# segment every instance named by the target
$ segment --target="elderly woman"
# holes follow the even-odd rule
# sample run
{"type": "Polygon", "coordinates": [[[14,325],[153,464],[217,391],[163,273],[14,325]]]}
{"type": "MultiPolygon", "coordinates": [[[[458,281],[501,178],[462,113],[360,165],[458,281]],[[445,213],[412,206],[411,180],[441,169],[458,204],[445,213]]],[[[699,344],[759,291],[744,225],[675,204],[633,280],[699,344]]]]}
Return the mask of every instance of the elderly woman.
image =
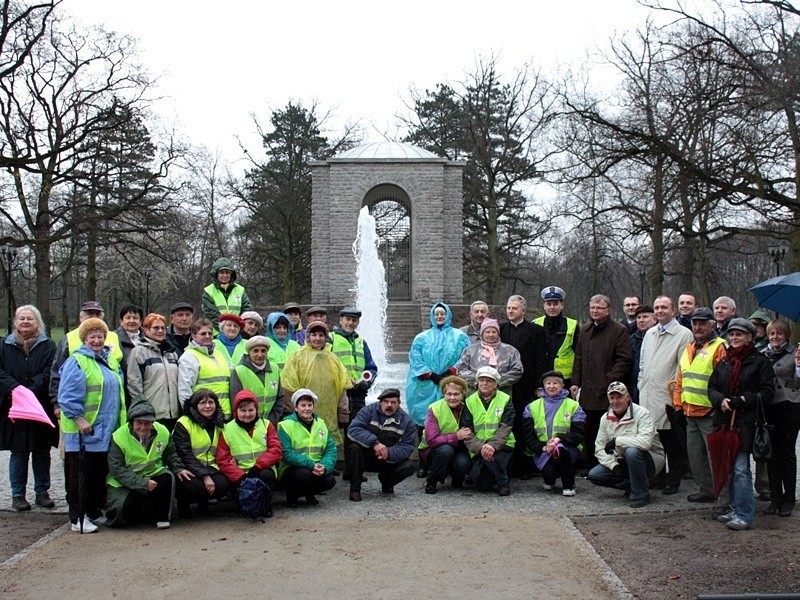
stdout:
{"type": "Polygon", "coordinates": [[[192,338],[178,362],[178,392],[180,401],[184,404],[192,394],[201,389],[207,389],[214,392],[219,400],[220,406],[227,421],[232,415],[229,395],[230,367],[222,352],[215,352],[212,324],[208,319],[199,319],[193,323],[191,330],[192,338]]]}
{"type": "Polygon", "coordinates": [[[263,335],[264,327],[263,317],[257,311],[245,311],[240,315],[244,323],[242,330],[242,337],[246,340],[258,335],[263,335]]]}
{"type": "Polygon", "coordinates": [[[116,331],[124,357],[121,363],[124,369],[129,358],[130,354],[143,335],[142,325],[142,321],[144,317],[144,312],[142,308],[134,304],[123,305],[119,312],[119,319],[120,325],[116,331]]]}
{"type": "Polygon", "coordinates": [[[44,423],[18,419],[12,423],[7,416],[12,402],[12,391],[21,385],[32,391],[47,416],[55,423],[53,408],[48,396],[51,366],[56,352],[55,343],[47,337],[41,315],[36,306],[26,305],[16,309],[12,332],[0,345],[0,450],[10,450],[9,472],[12,497],[12,508],[19,511],[31,510],[31,506],[26,497],[29,457],[32,457],[34,480],[35,503],[45,508],[52,508],[56,505],[49,496],[50,480],[50,448],[58,446],[58,430],[44,423]]]}
{"type": "MultiPolygon", "coordinates": [[[[279,312],[273,312],[268,315],[267,322],[267,330],[266,335],[270,342],[268,358],[271,364],[276,366],[279,372],[283,370],[289,356],[293,353],[301,348],[301,344],[291,339],[293,331],[293,326],[287,316],[279,312]]],[[[305,341],[305,333],[303,339],[303,345],[305,341]]]]}
{"type": "Polygon", "coordinates": [[[197,503],[200,514],[208,513],[208,500],[222,498],[230,491],[230,485],[225,475],[220,472],[216,458],[219,440],[224,424],[224,417],[216,393],[202,388],[195,393],[185,402],[183,414],[178,420],[173,431],[172,436],[178,456],[186,469],[195,476],[188,479],[180,480],[177,492],[179,517],[184,518],[192,518],[191,503],[197,503]]]}
{"type": "Polygon", "coordinates": [[[768,344],[762,352],[771,361],[776,378],[776,391],[772,402],[765,407],[767,420],[773,427],[771,434],[773,454],[768,463],[771,502],[764,514],[777,514],[782,517],[791,516],[796,500],[795,496],[797,473],[796,444],[800,422],[800,381],[797,376],[800,372],[800,350],[789,344],[790,331],[787,323],[780,320],[772,320],[767,327],[768,344]]]}
{"type": "Polygon", "coordinates": [[[282,384],[286,394],[291,394],[302,388],[315,389],[318,399],[316,412],[324,421],[331,436],[338,447],[342,446],[340,427],[345,427],[348,422],[349,406],[346,390],[352,387],[352,382],[341,362],[326,345],[328,329],[322,321],[314,321],[308,325],[305,345],[298,351],[290,355],[282,375],[282,384]]]}
{"type": "Polygon", "coordinates": [[[153,522],[159,530],[169,528],[172,508],[175,497],[175,476],[180,480],[188,480],[194,477],[193,473],[185,469],[176,452],[168,429],[156,421],[156,413],[154,407],[144,399],[132,403],[128,415],[128,423],[122,425],[113,433],[108,455],[109,473],[107,480],[108,489],[107,526],[117,527],[136,522],[153,522]]]}
{"type": "Polygon", "coordinates": [[[157,421],[172,431],[180,414],[180,406],[178,394],[178,355],[175,348],[167,339],[167,330],[166,317],[152,312],[143,320],[143,334],[127,358],[127,382],[129,397],[133,402],[144,396],[155,408],[157,421]]]}
{"type": "Polygon", "coordinates": [[[338,451],[325,423],[314,411],[318,399],[316,394],[310,389],[301,388],[294,392],[291,399],[296,411],[279,423],[278,430],[283,452],[283,457],[278,470],[279,478],[286,491],[286,503],[289,508],[299,507],[298,497],[304,496],[308,505],[318,505],[317,495],[333,488],[336,482],[333,472],[336,464],[338,451]]]}
{"type": "Polygon", "coordinates": [[[280,372],[267,358],[270,344],[267,338],[263,336],[254,336],[246,341],[245,345],[247,353],[231,371],[230,386],[230,397],[234,398],[243,388],[251,391],[255,396],[257,401],[259,418],[267,418],[275,427],[283,414],[284,406],[283,391],[280,384],[280,372]]]}
{"type": "Polygon", "coordinates": [[[753,341],[757,329],[747,320],[739,317],[730,320],[727,331],[730,341],[725,358],[716,365],[710,377],[708,387],[709,399],[715,409],[714,425],[721,427],[730,422],[734,411],[736,415],[735,425],[740,431],[742,444],[734,463],[729,483],[730,497],[730,511],[717,517],[718,521],[725,523],[731,530],[743,530],[752,528],[755,521],[755,503],[750,462],[758,403],[769,405],[775,394],[775,375],[770,361],[756,350],[753,341]]]}
{"type": "Polygon", "coordinates": [[[512,346],[501,342],[498,322],[494,319],[486,318],[481,324],[480,329],[479,340],[464,349],[457,367],[458,375],[465,380],[471,389],[476,389],[476,371],[483,366],[493,366],[500,374],[500,390],[511,395],[512,385],[519,380],[523,372],[523,368],[519,351],[512,346]]]}
{"type": "Polygon", "coordinates": [[[108,473],[108,455],[112,434],[126,421],[122,375],[119,365],[110,353],[112,349],[104,344],[109,329],[100,318],[88,318],[81,323],[78,330],[82,345],[61,366],[58,396],[58,407],[60,411],[60,426],[64,436],[65,453],[64,458],[65,483],[72,531],[84,533],[97,532],[97,525],[106,521],[101,511],[106,502],[106,477],[108,473]]]}
{"type": "Polygon", "coordinates": [[[431,307],[429,316],[431,328],[417,335],[412,343],[409,355],[409,369],[406,388],[408,412],[419,428],[423,427],[429,406],[439,398],[439,384],[444,377],[457,374],[456,366],[464,350],[469,344],[469,338],[464,332],[451,326],[452,314],[449,307],[442,302],[438,302],[431,307]]]}
{"type": "Polygon", "coordinates": [[[423,436],[419,445],[420,459],[427,467],[428,474],[425,489],[426,494],[437,494],[437,483],[444,483],[447,476],[451,475],[451,487],[455,489],[461,488],[465,479],[471,468],[471,459],[464,442],[472,436],[472,431],[461,422],[465,414],[464,403],[469,389],[465,380],[456,376],[447,376],[440,383],[440,389],[444,397],[430,405],[426,418],[423,436]]]}
{"type": "Polygon", "coordinates": [[[219,323],[220,331],[215,340],[216,352],[225,357],[231,367],[237,365],[241,359],[246,353],[245,346],[245,342],[241,334],[244,324],[244,320],[236,314],[224,313],[219,316],[219,323]]]}

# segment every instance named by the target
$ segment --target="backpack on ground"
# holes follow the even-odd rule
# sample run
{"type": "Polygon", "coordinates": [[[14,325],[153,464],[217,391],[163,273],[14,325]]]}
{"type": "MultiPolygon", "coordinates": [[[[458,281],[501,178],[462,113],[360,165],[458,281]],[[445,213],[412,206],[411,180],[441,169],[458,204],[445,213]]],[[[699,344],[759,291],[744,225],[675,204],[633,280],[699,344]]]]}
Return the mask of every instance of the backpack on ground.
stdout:
{"type": "Polygon", "coordinates": [[[264,523],[264,519],[272,516],[271,501],[272,503],[272,493],[270,488],[259,477],[247,477],[242,482],[239,487],[238,495],[239,505],[243,514],[253,519],[259,519],[264,523]]]}

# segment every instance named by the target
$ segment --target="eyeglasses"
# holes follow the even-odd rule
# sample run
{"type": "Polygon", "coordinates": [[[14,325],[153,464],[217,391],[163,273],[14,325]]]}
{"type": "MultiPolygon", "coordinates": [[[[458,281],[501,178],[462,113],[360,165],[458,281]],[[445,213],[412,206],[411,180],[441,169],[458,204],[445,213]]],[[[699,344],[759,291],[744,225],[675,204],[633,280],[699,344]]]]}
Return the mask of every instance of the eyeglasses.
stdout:
{"type": "Polygon", "coordinates": [[[166,326],[151,326],[149,329],[152,331],[166,331],[166,326]]]}

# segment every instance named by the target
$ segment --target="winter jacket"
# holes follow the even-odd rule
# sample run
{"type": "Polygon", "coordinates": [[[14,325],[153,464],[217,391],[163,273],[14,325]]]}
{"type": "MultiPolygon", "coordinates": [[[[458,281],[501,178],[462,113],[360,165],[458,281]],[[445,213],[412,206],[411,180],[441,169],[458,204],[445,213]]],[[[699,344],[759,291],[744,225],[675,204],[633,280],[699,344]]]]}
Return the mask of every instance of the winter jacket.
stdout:
{"type": "Polygon", "coordinates": [[[376,444],[380,443],[386,446],[388,451],[387,463],[399,463],[409,458],[417,446],[417,428],[409,416],[402,408],[398,408],[396,412],[390,416],[385,415],[380,409],[380,401],[364,406],[350,423],[347,431],[349,440],[366,448],[373,448],[376,444]]]}
{"type": "Polygon", "coordinates": [[[510,345],[518,350],[523,368],[523,374],[513,386],[511,395],[517,414],[521,415],[523,407],[535,399],[535,392],[540,383],[541,377],[547,370],[547,360],[545,332],[542,326],[523,319],[517,326],[510,322],[505,322],[500,325],[500,338],[502,342],[510,345]]]}
{"type": "Polygon", "coordinates": [[[731,365],[726,357],[716,365],[709,380],[708,389],[709,398],[714,408],[714,425],[720,427],[731,420],[731,411],[722,412],[721,402],[726,398],[730,399],[732,406],[736,411],[735,425],[740,431],[742,439],[741,452],[751,452],[757,411],[757,402],[762,401],[766,407],[772,402],[775,394],[775,374],[770,361],[754,349],[751,353],[743,359],[737,392],[734,396],[731,389],[731,365]]]}
{"type": "Polygon", "coordinates": [[[127,385],[129,398],[134,401],[140,396],[144,396],[155,408],[157,419],[177,419],[180,415],[180,406],[178,394],[178,356],[173,346],[166,340],[159,344],[150,338],[142,337],[130,353],[128,357],[127,368],[127,385]]]}
{"type": "MultiPolygon", "coordinates": [[[[507,402],[500,418],[500,425],[490,439],[484,440],[475,435],[474,415],[470,412],[468,404],[470,397],[465,400],[465,408],[463,418],[463,426],[473,430],[473,437],[465,440],[465,444],[468,450],[474,454],[478,454],[483,446],[487,443],[497,451],[505,448],[511,435],[515,419],[515,409],[512,401],[507,402]]],[[[488,407],[494,397],[494,395],[486,401],[482,399],[479,393],[475,392],[472,396],[476,396],[481,401],[485,408],[488,407]]],[[[518,442],[514,442],[522,444],[522,439],[518,442]]]]}
{"type": "Polygon", "coordinates": [[[197,477],[212,475],[219,471],[211,466],[203,463],[195,456],[192,447],[190,433],[181,421],[185,418],[203,428],[208,436],[209,445],[213,440],[216,430],[220,435],[225,422],[222,411],[217,404],[216,411],[210,420],[207,420],[198,413],[196,404],[191,406],[188,400],[184,407],[184,414],[175,425],[172,436],[176,451],[184,466],[197,477]]]}
{"type": "MultiPolygon", "coordinates": [[[[221,471],[231,483],[238,484],[248,473],[240,468],[232,456],[229,445],[225,438],[223,429],[223,434],[219,439],[219,445],[217,449],[217,463],[221,471]]],[[[277,433],[277,428],[267,421],[267,450],[258,457],[254,466],[260,470],[276,467],[282,457],[282,447],[280,439],[277,433]]],[[[260,419],[255,419],[246,429],[252,439],[256,423],[260,419]]],[[[235,420],[228,423],[226,427],[240,427],[242,426],[235,420]]]]}
{"type": "Polygon", "coordinates": [[[219,325],[218,321],[220,312],[211,294],[211,288],[215,288],[223,294],[227,300],[233,295],[241,296],[240,301],[240,310],[235,313],[240,314],[247,311],[252,310],[252,305],[244,287],[236,283],[237,274],[232,263],[229,259],[223,257],[217,260],[212,267],[210,275],[213,282],[203,290],[201,302],[201,310],[205,318],[209,319],[212,323],[214,328],[217,329],[219,325]],[[224,268],[232,271],[230,281],[226,290],[223,290],[217,280],[218,271],[224,268]]]}
{"type": "MultiPolygon", "coordinates": [[[[457,448],[464,445],[458,438],[456,432],[452,433],[442,433],[439,421],[431,408],[429,407],[425,422],[424,437],[427,448],[420,451],[420,458],[426,460],[431,449],[443,445],[449,445],[457,448]]],[[[454,411],[448,407],[456,418],[458,429],[464,428],[463,420],[465,413],[463,402],[461,406],[454,411]]]]}
{"type": "Polygon", "coordinates": [[[442,302],[438,302],[431,307],[429,314],[431,328],[418,334],[413,340],[409,355],[409,368],[406,386],[406,403],[409,414],[416,424],[423,426],[429,405],[441,397],[438,385],[431,380],[431,375],[447,375],[452,367],[454,371],[463,351],[469,344],[469,339],[464,332],[451,326],[452,316],[450,308],[442,302]],[[434,312],[437,307],[443,307],[446,312],[445,322],[441,327],[437,326],[434,317],[434,312]]]}
{"type": "Polygon", "coordinates": [[[123,360],[121,364],[123,372],[127,372],[127,362],[132,351],[139,340],[143,339],[144,333],[142,329],[139,330],[139,335],[137,339],[133,340],[126,330],[121,326],[114,331],[116,332],[123,355],[123,360]]]}
{"type": "MultiPolygon", "coordinates": [[[[273,407],[266,416],[273,426],[277,426],[284,413],[285,402],[283,389],[280,384],[280,379],[278,379],[277,393],[273,407]]],[[[244,356],[241,360],[240,364],[250,370],[257,377],[263,386],[266,372],[272,373],[274,367],[268,359],[263,370],[256,369],[249,356],[244,356]]],[[[245,387],[236,371],[236,367],[231,369],[229,398],[234,398],[245,387]]],[[[255,393],[258,397],[258,391],[251,389],[255,393]]]]}
{"type": "Polygon", "coordinates": [[[611,470],[619,464],[619,460],[624,457],[624,450],[632,447],[648,452],[653,460],[655,467],[655,473],[660,472],[665,463],[665,456],[663,447],[655,428],[649,411],[642,406],[630,403],[624,415],[620,418],[616,417],[611,407],[601,420],[595,444],[595,455],[599,463],[611,470]],[[605,445],[615,438],[615,450],[610,454],[605,453],[605,445]]]}
{"type": "Polygon", "coordinates": [[[606,410],[608,406],[606,391],[609,384],[615,381],[625,381],[632,365],[632,357],[629,341],[629,331],[627,327],[607,318],[596,325],[592,320],[582,326],[576,351],[572,383],[580,388],[580,405],[585,410],[606,410]]]}
{"type": "Polygon", "coordinates": [[[769,353],[769,346],[762,352],[772,363],[776,377],[775,386],[775,395],[772,402],[773,405],[785,402],[800,403],[800,383],[796,375],[796,368],[794,360],[794,356],[796,348],[790,344],[786,343],[782,348],[775,352],[769,353]]]}
{"type": "MultiPolygon", "coordinates": [[[[58,404],[63,416],[71,420],[84,415],[84,407],[87,395],[86,375],[74,355],[80,354],[94,360],[100,369],[103,377],[102,399],[99,411],[90,433],[81,436],[86,452],[108,452],[111,441],[111,437],[120,425],[123,402],[124,389],[120,382],[123,373],[115,365],[113,367],[107,362],[110,349],[107,345],[99,356],[84,345],[65,361],[60,370],[60,382],[58,396],[58,404]]],[[[65,433],[64,439],[65,452],[79,452],[79,433],[65,433]]]]}
{"type": "MultiPolygon", "coordinates": [[[[547,442],[539,440],[538,432],[533,416],[533,407],[535,402],[543,401],[545,409],[545,419],[548,437],[552,437],[553,417],[560,408],[568,394],[567,390],[562,390],[562,393],[554,397],[549,397],[540,389],[538,399],[525,407],[522,420],[525,446],[534,456],[541,455],[547,442]]],[[[576,412],[571,415],[569,431],[563,433],[558,436],[561,441],[561,445],[575,448],[577,454],[577,447],[583,443],[584,435],[585,414],[579,406],[576,412]]]]}
{"type": "MultiPolygon", "coordinates": [[[[289,467],[293,466],[306,468],[312,470],[316,462],[304,454],[295,450],[290,437],[284,428],[279,425],[278,430],[278,434],[281,442],[283,467],[289,467]]],[[[335,468],[338,454],[338,449],[331,435],[328,435],[325,449],[319,463],[323,465],[326,475],[331,474],[335,468]]],[[[307,424],[302,421],[295,412],[286,417],[282,422],[292,421],[296,421],[300,423],[305,427],[310,428],[312,424],[307,424]]],[[[312,423],[321,419],[315,413],[312,417],[312,423]]]]}
{"type": "Polygon", "coordinates": [[[662,334],[657,326],[649,329],[645,334],[641,350],[638,380],[639,404],[647,408],[650,412],[657,430],[670,429],[670,424],[664,407],[673,403],[667,384],[676,379],[680,359],[687,346],[693,342],[693,334],[674,320],[662,334]]]}
{"type": "Polygon", "coordinates": [[[168,327],[167,339],[173,347],[179,358],[191,340],[191,333],[183,334],[178,334],[175,330],[173,324],[168,327]]]}
{"type": "MultiPolygon", "coordinates": [[[[494,349],[497,362],[496,368],[501,377],[499,387],[502,391],[511,395],[513,385],[519,380],[523,373],[523,368],[519,352],[512,345],[501,343],[494,349]]],[[[465,380],[470,388],[474,390],[477,386],[476,373],[478,368],[489,365],[489,357],[483,355],[483,350],[480,340],[465,348],[456,367],[459,376],[465,380]]]]}
{"type": "Polygon", "coordinates": [[[11,404],[11,391],[21,385],[32,391],[52,422],[56,424],[52,404],[49,399],[50,370],[56,351],[56,344],[41,332],[27,355],[13,333],[0,342],[0,450],[6,450],[26,452],[37,450],[47,450],[58,445],[58,429],[35,421],[18,419],[13,424],[7,417],[11,404]]]}
{"type": "MultiPolygon", "coordinates": [[[[200,364],[192,352],[185,351],[178,360],[178,390],[179,400],[181,404],[185,403],[192,394],[197,381],[200,368],[200,364]]],[[[187,348],[192,347],[205,354],[212,355],[214,351],[195,343],[192,340],[187,348]]]]}

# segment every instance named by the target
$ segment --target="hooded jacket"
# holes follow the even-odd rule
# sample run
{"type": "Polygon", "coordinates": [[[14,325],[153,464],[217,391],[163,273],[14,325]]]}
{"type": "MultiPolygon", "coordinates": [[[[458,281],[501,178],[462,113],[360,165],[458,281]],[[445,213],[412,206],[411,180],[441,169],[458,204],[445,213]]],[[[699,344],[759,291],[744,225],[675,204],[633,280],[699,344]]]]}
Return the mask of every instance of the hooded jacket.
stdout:
{"type": "Polygon", "coordinates": [[[230,298],[233,293],[241,296],[241,308],[236,314],[247,311],[252,310],[252,304],[243,286],[236,283],[237,273],[231,260],[223,257],[218,259],[213,265],[210,274],[212,283],[205,287],[201,299],[201,309],[204,317],[211,321],[215,330],[218,329],[218,319],[221,312],[216,305],[211,294],[214,287],[221,292],[226,299],[230,298]],[[217,274],[222,268],[232,270],[231,277],[227,289],[223,289],[217,280],[217,274]]]}
{"type": "Polygon", "coordinates": [[[133,400],[143,395],[155,408],[157,419],[177,419],[180,415],[180,408],[178,392],[178,356],[171,343],[166,340],[160,343],[143,336],[129,354],[127,365],[127,386],[129,397],[133,400]]]}
{"type": "Polygon", "coordinates": [[[270,342],[270,346],[268,350],[268,359],[271,365],[275,365],[279,371],[282,371],[290,355],[301,348],[301,344],[291,339],[295,328],[283,312],[272,312],[267,316],[266,335],[270,342]],[[274,332],[274,326],[283,320],[287,326],[287,336],[281,341],[274,332]]]}
{"type": "Polygon", "coordinates": [[[431,308],[429,314],[431,328],[418,334],[413,340],[409,355],[409,369],[406,387],[406,399],[409,415],[418,426],[423,426],[428,408],[432,403],[441,397],[438,386],[430,378],[431,374],[440,375],[445,374],[452,368],[453,372],[465,348],[469,346],[469,337],[462,331],[452,327],[452,313],[448,305],[442,302],[437,302],[431,308]],[[446,315],[444,324],[440,327],[435,324],[434,312],[437,307],[444,308],[446,315]]]}

